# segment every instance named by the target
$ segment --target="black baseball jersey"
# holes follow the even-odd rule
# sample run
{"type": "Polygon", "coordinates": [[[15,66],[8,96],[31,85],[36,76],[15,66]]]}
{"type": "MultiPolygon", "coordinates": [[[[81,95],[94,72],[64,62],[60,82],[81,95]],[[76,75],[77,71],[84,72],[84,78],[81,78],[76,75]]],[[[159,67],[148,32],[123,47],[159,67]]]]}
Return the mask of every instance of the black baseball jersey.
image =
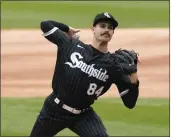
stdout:
{"type": "Polygon", "coordinates": [[[44,32],[43,36],[47,39],[53,43],[57,45],[58,48],[56,64],[52,82],[52,88],[55,93],[59,99],[63,101],[68,105],[72,107],[81,109],[82,108],[86,108],[93,104],[96,99],[103,94],[110,88],[113,83],[117,86],[120,93],[126,93],[129,89],[129,87],[123,83],[118,75],[114,65],[112,61],[111,54],[110,52],[104,53],[101,52],[95,48],[90,44],[86,44],[79,40],[78,39],[70,38],[62,31],[58,28],[54,26],[51,30],[44,32]]]}

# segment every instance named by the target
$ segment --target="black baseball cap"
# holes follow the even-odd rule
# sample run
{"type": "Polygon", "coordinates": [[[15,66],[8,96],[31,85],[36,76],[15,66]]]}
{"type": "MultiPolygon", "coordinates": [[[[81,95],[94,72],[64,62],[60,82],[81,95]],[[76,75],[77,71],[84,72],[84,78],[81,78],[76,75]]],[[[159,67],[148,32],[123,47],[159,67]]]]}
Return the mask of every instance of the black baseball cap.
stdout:
{"type": "Polygon", "coordinates": [[[93,26],[95,26],[98,22],[106,20],[110,20],[111,21],[114,28],[116,28],[118,25],[118,23],[112,15],[107,12],[102,12],[104,13],[100,13],[96,15],[93,22],[93,26]]]}

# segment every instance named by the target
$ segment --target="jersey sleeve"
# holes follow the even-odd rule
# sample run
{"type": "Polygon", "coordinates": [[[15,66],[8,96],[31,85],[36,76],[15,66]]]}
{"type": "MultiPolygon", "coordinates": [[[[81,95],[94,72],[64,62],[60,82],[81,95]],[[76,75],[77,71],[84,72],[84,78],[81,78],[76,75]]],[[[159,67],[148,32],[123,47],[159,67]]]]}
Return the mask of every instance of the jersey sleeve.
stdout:
{"type": "Polygon", "coordinates": [[[119,78],[115,81],[115,85],[116,85],[119,92],[120,96],[121,97],[123,102],[126,107],[132,109],[136,104],[139,94],[139,81],[136,83],[138,84],[130,83],[129,84],[124,81],[120,78],[119,78]]]}
{"type": "Polygon", "coordinates": [[[48,40],[58,46],[58,48],[65,48],[69,46],[71,42],[71,39],[61,30],[57,27],[52,24],[50,23],[52,22],[42,22],[41,24],[41,28],[43,32],[43,34],[42,35],[48,40]]]}

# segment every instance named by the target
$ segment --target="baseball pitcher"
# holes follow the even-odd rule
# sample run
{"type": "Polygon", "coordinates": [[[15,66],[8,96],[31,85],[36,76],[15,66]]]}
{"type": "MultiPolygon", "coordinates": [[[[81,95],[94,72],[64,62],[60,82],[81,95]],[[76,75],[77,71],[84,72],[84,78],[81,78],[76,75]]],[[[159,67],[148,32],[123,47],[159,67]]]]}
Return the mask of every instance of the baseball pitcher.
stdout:
{"type": "MultiPolygon", "coordinates": [[[[125,106],[130,109],[134,108],[139,94],[139,82],[137,74],[137,69],[138,57],[135,52],[122,49],[118,49],[113,53],[108,52],[108,42],[111,40],[118,23],[114,17],[106,12],[104,13],[100,13],[95,16],[92,27],[93,39],[91,44],[86,44],[78,39],[75,34],[80,31],[62,23],[50,20],[44,21],[41,22],[41,29],[43,32],[43,36],[49,41],[56,45],[58,50],[56,63],[52,83],[52,92],[45,100],[42,108],[36,120],[30,135],[32,137],[52,137],[64,129],[67,128],[82,137],[108,137],[107,131],[101,119],[93,109],[91,105],[110,88],[112,84],[116,85],[125,106]]],[[[110,109],[115,109],[114,107],[110,109]]]]}

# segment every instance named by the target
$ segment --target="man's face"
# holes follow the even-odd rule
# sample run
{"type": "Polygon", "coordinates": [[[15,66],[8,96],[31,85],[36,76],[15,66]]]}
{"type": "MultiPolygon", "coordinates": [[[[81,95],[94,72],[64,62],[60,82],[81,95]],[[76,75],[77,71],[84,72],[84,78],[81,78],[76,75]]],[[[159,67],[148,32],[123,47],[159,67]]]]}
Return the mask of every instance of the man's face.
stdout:
{"type": "Polygon", "coordinates": [[[97,23],[95,27],[92,28],[93,33],[96,39],[99,41],[106,43],[110,41],[114,33],[114,29],[110,21],[102,21],[98,23],[97,23]]]}

